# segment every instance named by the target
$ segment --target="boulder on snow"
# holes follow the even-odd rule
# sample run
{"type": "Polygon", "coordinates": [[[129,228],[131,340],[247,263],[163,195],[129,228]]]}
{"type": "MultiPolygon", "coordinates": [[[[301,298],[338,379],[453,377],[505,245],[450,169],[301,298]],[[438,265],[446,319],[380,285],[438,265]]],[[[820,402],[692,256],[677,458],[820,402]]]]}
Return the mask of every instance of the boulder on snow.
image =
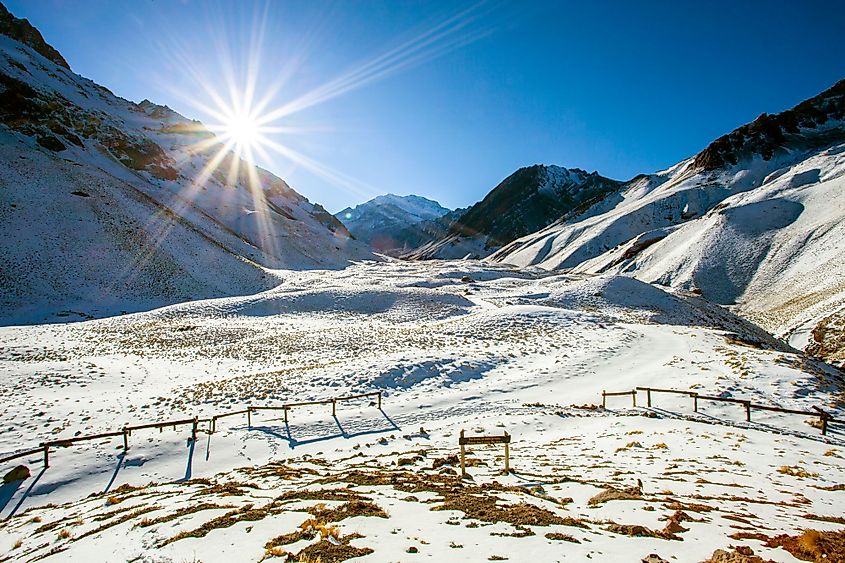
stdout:
{"type": "Polygon", "coordinates": [[[3,483],[6,484],[11,483],[17,481],[22,481],[30,476],[30,472],[27,466],[23,465],[19,465],[14,468],[7,473],[3,479],[3,483]]]}

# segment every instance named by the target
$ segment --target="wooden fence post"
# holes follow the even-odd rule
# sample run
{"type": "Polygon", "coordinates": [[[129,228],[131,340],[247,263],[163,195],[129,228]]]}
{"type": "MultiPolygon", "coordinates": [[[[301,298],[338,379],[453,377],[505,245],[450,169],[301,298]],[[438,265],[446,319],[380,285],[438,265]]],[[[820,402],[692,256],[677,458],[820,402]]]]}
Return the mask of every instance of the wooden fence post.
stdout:
{"type": "Polygon", "coordinates": [[[128,449],[128,436],[129,432],[126,426],[121,430],[123,431],[124,451],[125,453],[128,449]]]}
{"type": "Polygon", "coordinates": [[[284,421],[287,426],[288,424],[288,409],[287,405],[283,405],[284,421]]]}
{"type": "Polygon", "coordinates": [[[380,390],[378,393],[378,409],[381,410],[382,408],[382,393],[380,390]]]}
{"type": "Polygon", "coordinates": [[[192,425],[192,443],[196,442],[197,429],[198,423],[198,417],[195,416],[192,425]]]}
{"type": "Polygon", "coordinates": [[[751,405],[750,401],[744,401],[744,403],[746,411],[746,417],[748,422],[751,422],[751,405]]]}
{"type": "MultiPolygon", "coordinates": [[[[505,471],[506,473],[510,473],[509,457],[509,443],[507,440],[504,445],[505,449],[505,471]]],[[[505,438],[509,437],[509,433],[505,432],[505,438]]]]}
{"type": "Polygon", "coordinates": [[[602,393],[602,408],[606,408],[606,391],[603,390],[602,393]]]}
{"type": "Polygon", "coordinates": [[[332,401],[332,416],[336,416],[336,399],[333,398],[332,401]]]}
{"type": "Polygon", "coordinates": [[[253,407],[249,406],[247,408],[248,428],[251,428],[251,416],[252,408],[253,407]]]}
{"type": "Polygon", "coordinates": [[[45,469],[49,467],[49,446],[46,442],[45,444],[44,442],[43,447],[44,467],[45,469]]]}
{"type": "Polygon", "coordinates": [[[812,406],[813,410],[817,411],[819,413],[821,430],[823,435],[827,435],[828,421],[829,416],[827,412],[816,406],[812,406]]]}
{"type": "Polygon", "coordinates": [[[460,435],[460,465],[462,478],[466,476],[465,463],[465,446],[463,443],[465,432],[462,428],[460,435]]]}
{"type": "Polygon", "coordinates": [[[651,389],[649,388],[646,389],[647,395],[647,406],[650,407],[652,406],[651,395],[651,389]]]}
{"type": "Polygon", "coordinates": [[[696,393],[692,393],[692,394],[694,401],[694,412],[698,412],[698,394],[696,393]]]}
{"type": "Polygon", "coordinates": [[[635,389],[631,391],[633,406],[634,407],[638,406],[637,405],[636,398],[636,389],[635,389]]]}

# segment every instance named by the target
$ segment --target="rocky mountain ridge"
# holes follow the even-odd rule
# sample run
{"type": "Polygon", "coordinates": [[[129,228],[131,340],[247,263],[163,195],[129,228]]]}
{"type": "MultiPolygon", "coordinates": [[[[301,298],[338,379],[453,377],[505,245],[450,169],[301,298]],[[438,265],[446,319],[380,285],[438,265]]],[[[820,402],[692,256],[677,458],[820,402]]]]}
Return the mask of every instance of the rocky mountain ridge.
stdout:
{"type": "Polygon", "coordinates": [[[588,202],[618,190],[623,183],[600,176],[597,172],[590,173],[576,168],[572,169],[551,165],[535,165],[519,169],[505,179],[480,201],[472,206],[451,225],[445,237],[427,244],[408,255],[414,259],[482,258],[515,239],[543,228],[556,220],[564,214],[588,202]]]}

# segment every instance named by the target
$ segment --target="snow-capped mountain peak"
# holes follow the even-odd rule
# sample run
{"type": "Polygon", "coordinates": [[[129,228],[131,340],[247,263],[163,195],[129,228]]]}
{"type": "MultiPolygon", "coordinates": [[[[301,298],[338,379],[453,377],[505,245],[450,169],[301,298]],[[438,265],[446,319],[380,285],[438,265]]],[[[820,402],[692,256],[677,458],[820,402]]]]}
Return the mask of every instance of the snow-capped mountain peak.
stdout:
{"type": "Polygon", "coordinates": [[[356,238],[369,244],[382,253],[398,255],[429,240],[425,228],[426,224],[437,221],[451,211],[437,202],[417,195],[400,196],[393,194],[384,194],[351,208],[347,208],[335,214],[356,238]]]}

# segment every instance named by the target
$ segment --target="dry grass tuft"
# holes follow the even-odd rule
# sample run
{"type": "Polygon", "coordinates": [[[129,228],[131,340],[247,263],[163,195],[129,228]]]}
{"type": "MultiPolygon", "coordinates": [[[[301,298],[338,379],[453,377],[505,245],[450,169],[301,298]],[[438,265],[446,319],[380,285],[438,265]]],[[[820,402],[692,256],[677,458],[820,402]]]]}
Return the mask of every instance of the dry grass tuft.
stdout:
{"type": "Polygon", "coordinates": [[[610,522],[606,529],[610,532],[622,535],[637,537],[651,537],[672,540],[680,540],[682,539],[672,532],[665,530],[653,530],[644,526],[631,524],[622,524],[610,522]]]}
{"type": "Polygon", "coordinates": [[[184,508],[178,509],[172,513],[161,516],[153,519],[148,518],[144,518],[135,526],[143,528],[167,522],[191,514],[206,510],[219,509],[229,509],[235,507],[232,505],[222,505],[211,503],[201,503],[184,508]]]}
{"type": "Polygon", "coordinates": [[[198,538],[204,537],[212,531],[216,529],[227,528],[232,526],[239,522],[246,521],[257,521],[262,519],[271,514],[282,511],[269,505],[259,508],[253,508],[253,505],[249,504],[238,509],[230,511],[222,516],[213,519],[205,523],[198,528],[181,532],[161,543],[160,547],[189,537],[198,538]]]}
{"type": "Polygon", "coordinates": [[[803,518],[811,520],[827,522],[835,523],[840,524],[845,524],[845,517],[837,516],[829,516],[809,514],[804,514],[803,518]]]}
{"type": "Polygon", "coordinates": [[[360,548],[349,545],[351,541],[362,537],[360,534],[353,533],[346,536],[340,537],[334,542],[323,539],[305,548],[298,553],[295,560],[301,563],[307,562],[332,563],[340,563],[347,560],[371,554],[375,551],[370,548],[360,548]]]}
{"type": "Polygon", "coordinates": [[[67,529],[62,529],[58,534],[58,539],[62,540],[63,539],[70,539],[72,536],[71,532],[67,529]]]}
{"type": "Polygon", "coordinates": [[[642,444],[640,442],[636,441],[632,441],[630,442],[624,446],[616,449],[616,452],[624,451],[628,449],[635,448],[642,448],[642,444]]]}
{"type": "Polygon", "coordinates": [[[809,472],[803,468],[798,466],[781,466],[778,470],[779,473],[800,478],[818,477],[818,474],[816,473],[809,472]]]}
{"type": "Polygon", "coordinates": [[[290,555],[288,551],[283,548],[279,546],[274,546],[265,549],[265,558],[278,557],[286,557],[290,555]]]}
{"type": "Polygon", "coordinates": [[[463,490],[445,492],[443,503],[431,509],[436,511],[445,510],[453,510],[463,512],[466,518],[494,523],[505,522],[517,526],[539,526],[562,525],[580,527],[587,527],[583,521],[570,517],[562,517],[544,508],[529,503],[507,504],[500,505],[496,502],[502,500],[493,495],[473,494],[463,490]]]}
{"type": "Polygon", "coordinates": [[[631,487],[623,489],[618,489],[611,487],[609,487],[590,498],[588,502],[588,506],[596,506],[609,501],[616,500],[639,500],[643,499],[641,490],[637,487],[631,487]]]}
{"type": "Polygon", "coordinates": [[[552,540],[565,541],[573,543],[581,543],[580,540],[569,535],[557,532],[546,533],[545,536],[547,539],[552,540]]]}
{"type": "Polygon", "coordinates": [[[333,509],[328,507],[323,503],[318,504],[306,510],[316,518],[325,522],[338,522],[348,518],[358,516],[387,518],[388,516],[386,512],[372,502],[360,500],[353,500],[340,505],[333,509]]]}
{"type": "Polygon", "coordinates": [[[733,547],[732,551],[728,551],[721,549],[717,549],[704,563],[775,563],[770,560],[765,560],[758,556],[754,555],[753,551],[750,547],[744,546],[733,547]]]}
{"type": "Polygon", "coordinates": [[[781,547],[797,558],[806,561],[811,561],[817,563],[845,563],[845,529],[831,532],[808,529],[798,536],[791,536],[786,534],[770,537],[760,533],[740,533],[729,536],[735,539],[755,539],[763,542],[768,547],[774,548],[781,547]]]}
{"type": "Polygon", "coordinates": [[[18,549],[22,546],[23,542],[24,541],[20,538],[18,538],[13,544],[12,548],[13,550],[18,549]]]}

